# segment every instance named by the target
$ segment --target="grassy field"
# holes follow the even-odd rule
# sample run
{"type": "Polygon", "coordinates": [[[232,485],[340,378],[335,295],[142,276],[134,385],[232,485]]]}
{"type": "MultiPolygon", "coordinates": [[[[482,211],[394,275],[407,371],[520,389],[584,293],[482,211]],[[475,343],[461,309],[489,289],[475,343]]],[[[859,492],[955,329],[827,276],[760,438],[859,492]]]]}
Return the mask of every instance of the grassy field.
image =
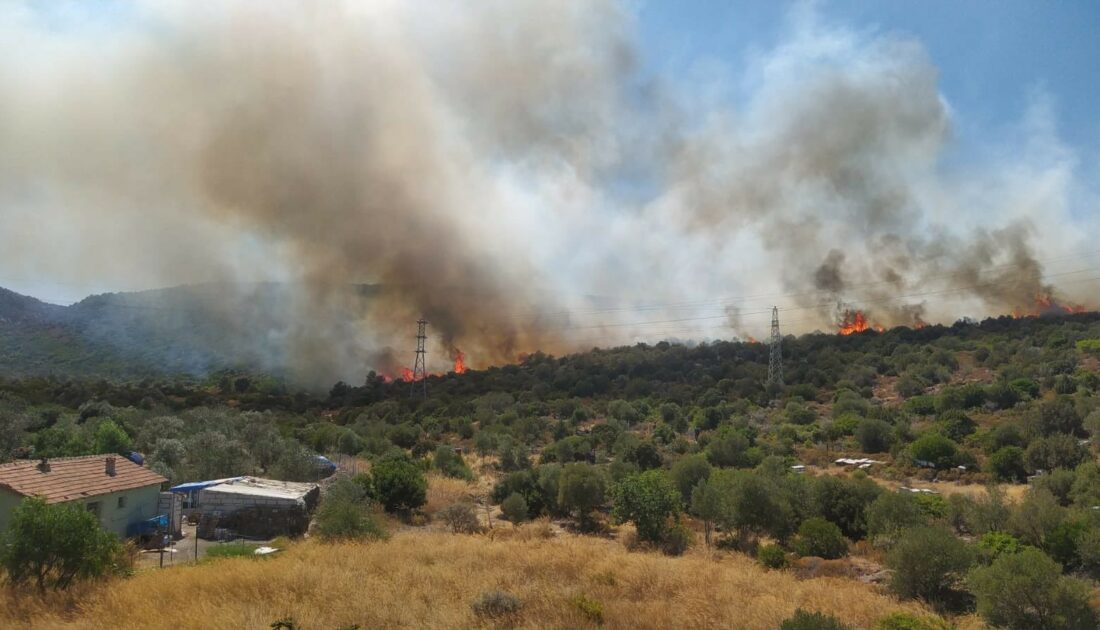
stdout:
{"type": "Polygon", "coordinates": [[[475,628],[513,625],[522,628],[595,628],[600,615],[603,628],[738,628],[744,630],[772,630],[798,607],[830,612],[862,629],[894,610],[922,611],[915,604],[902,604],[865,584],[841,578],[796,579],[791,573],[762,570],[748,557],[694,550],[682,558],[627,551],[617,542],[576,536],[463,536],[415,531],[399,533],[384,543],[329,545],[309,541],[291,547],[284,555],[264,561],[234,557],[197,565],[145,571],[134,577],[43,600],[6,593],[0,599],[0,628],[83,628],[264,629],[277,619],[292,616],[303,630],[333,630],[357,624],[362,628],[475,628]],[[476,617],[470,605],[482,592],[502,590],[517,596],[524,605],[514,618],[493,620],[476,617]]]}

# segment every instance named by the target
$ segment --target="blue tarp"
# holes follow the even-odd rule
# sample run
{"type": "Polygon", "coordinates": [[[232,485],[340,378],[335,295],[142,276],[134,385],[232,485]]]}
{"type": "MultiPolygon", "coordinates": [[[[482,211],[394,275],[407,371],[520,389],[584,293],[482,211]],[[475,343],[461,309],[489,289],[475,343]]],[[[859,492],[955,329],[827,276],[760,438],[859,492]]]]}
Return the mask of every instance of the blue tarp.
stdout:
{"type": "Polygon", "coordinates": [[[137,452],[131,452],[125,457],[136,464],[140,465],[144,465],[144,459],[143,455],[137,452]]]}
{"type": "Polygon", "coordinates": [[[149,519],[130,524],[127,529],[127,536],[133,536],[155,533],[162,529],[167,528],[169,520],[167,515],[159,515],[149,519]]]}
{"type": "Polygon", "coordinates": [[[236,481],[244,477],[232,477],[214,480],[190,482],[171,487],[170,491],[174,493],[185,494],[191,493],[203,489],[231,481],[236,481]]]}
{"type": "Polygon", "coordinates": [[[319,469],[330,475],[334,473],[338,468],[337,464],[320,454],[314,456],[319,469]]]}

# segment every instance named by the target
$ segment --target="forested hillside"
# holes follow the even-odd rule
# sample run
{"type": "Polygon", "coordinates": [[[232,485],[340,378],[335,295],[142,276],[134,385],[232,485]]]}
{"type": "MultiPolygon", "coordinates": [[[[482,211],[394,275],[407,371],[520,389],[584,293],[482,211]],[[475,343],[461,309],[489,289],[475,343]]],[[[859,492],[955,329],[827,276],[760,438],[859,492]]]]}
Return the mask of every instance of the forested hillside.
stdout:
{"type": "Polygon", "coordinates": [[[0,454],[6,458],[137,451],[172,483],[255,473],[294,481],[318,477],[310,456],[318,452],[354,462],[357,501],[401,519],[399,527],[474,533],[487,525],[483,515],[518,523],[541,518],[562,535],[614,536],[631,550],[678,555],[690,550],[751,555],[764,565],[806,578],[835,574],[877,583],[896,598],[922,600],[946,618],[1003,620],[1003,627],[1024,628],[1047,614],[1062,615],[1042,628],[1091,629],[1097,621],[1089,603],[1100,569],[1100,333],[1100,314],[1010,318],[845,335],[814,334],[783,339],[785,385],[766,387],[769,347],[760,343],[720,342],[690,347],[665,343],[591,351],[563,357],[529,355],[522,363],[428,378],[426,383],[395,382],[371,372],[358,384],[336,383],[326,397],[304,393],[269,375],[224,370],[204,377],[119,381],[35,377],[0,381],[0,454]],[[378,469],[426,477],[396,498],[379,491],[378,469]],[[1042,590],[1036,604],[1013,610],[1005,594],[1017,588],[1042,590]]]}

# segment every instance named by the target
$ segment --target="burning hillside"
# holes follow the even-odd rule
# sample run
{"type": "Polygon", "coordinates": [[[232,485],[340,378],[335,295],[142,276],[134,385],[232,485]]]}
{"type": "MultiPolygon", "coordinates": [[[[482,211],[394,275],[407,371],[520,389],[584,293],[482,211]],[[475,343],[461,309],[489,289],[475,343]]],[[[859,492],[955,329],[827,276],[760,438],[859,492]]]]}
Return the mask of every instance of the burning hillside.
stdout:
{"type": "MultiPolygon", "coordinates": [[[[1042,256],[1080,255],[1096,230],[1094,214],[1068,206],[1078,183],[1052,124],[999,151],[959,176],[942,163],[953,149],[955,113],[938,83],[939,70],[919,42],[897,34],[846,28],[817,19],[813,7],[796,9],[773,45],[722,71],[717,81],[747,86],[735,99],[645,64],[636,3],[613,0],[478,3],[225,1],[216,3],[137,2],[111,29],[81,29],[79,37],[22,9],[4,15],[0,29],[24,54],[0,59],[5,121],[0,136],[0,269],[35,270],[47,284],[146,287],[205,282],[282,284],[294,294],[277,309],[249,300],[246,293],[214,310],[218,332],[256,347],[240,353],[314,384],[359,380],[365,366],[401,379],[410,325],[422,316],[434,323],[427,353],[433,373],[512,362],[525,352],[568,353],[598,345],[767,333],[767,316],[732,323],[717,295],[780,295],[810,315],[784,326],[792,334],[835,324],[843,334],[969,315],[1075,310],[1091,287],[1030,307],[1049,285],[1042,256]],[[835,303],[876,304],[873,318],[861,310],[836,317],[835,303]],[[346,288],[354,282],[372,286],[369,297],[346,288]]],[[[169,320],[186,305],[167,305],[148,312],[169,320]]]]}

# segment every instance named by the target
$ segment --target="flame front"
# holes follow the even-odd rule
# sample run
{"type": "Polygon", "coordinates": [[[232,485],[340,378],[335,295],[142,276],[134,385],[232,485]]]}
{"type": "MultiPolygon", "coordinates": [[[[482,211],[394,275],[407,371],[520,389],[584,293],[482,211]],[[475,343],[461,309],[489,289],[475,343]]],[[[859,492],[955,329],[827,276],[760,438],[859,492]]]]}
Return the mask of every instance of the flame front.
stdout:
{"type": "Polygon", "coordinates": [[[414,371],[406,367],[402,367],[400,371],[400,376],[403,381],[408,382],[413,382],[415,374],[414,371]]]}
{"type": "Polygon", "coordinates": [[[465,357],[464,353],[456,347],[453,352],[454,360],[453,370],[455,374],[462,374],[466,372],[465,357]]]}
{"type": "Polygon", "coordinates": [[[843,316],[838,325],[838,333],[842,335],[850,335],[854,333],[859,333],[870,329],[871,327],[862,311],[858,310],[845,310],[843,316]]]}

